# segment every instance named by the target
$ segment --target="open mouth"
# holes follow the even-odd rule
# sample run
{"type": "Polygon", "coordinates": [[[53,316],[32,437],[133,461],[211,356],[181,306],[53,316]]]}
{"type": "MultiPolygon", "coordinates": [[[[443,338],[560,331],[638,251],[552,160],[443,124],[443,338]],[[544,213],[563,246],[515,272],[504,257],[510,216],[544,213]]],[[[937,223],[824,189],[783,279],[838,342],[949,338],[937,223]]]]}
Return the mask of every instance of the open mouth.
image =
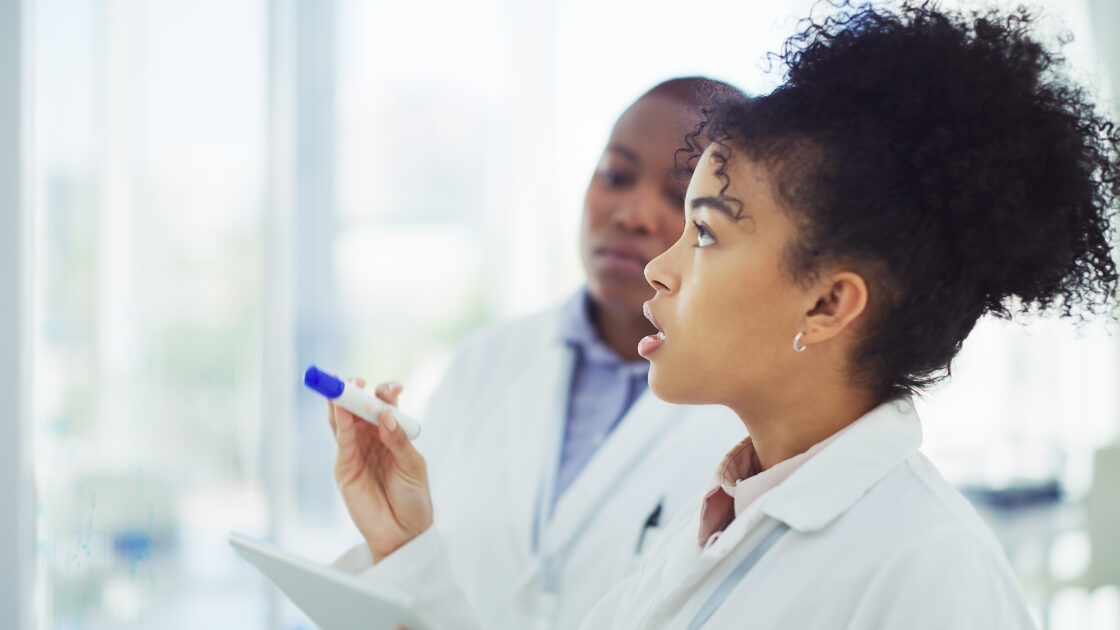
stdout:
{"type": "Polygon", "coordinates": [[[653,314],[648,302],[643,303],[643,314],[658,331],[658,332],[655,336],[664,342],[665,338],[665,335],[658,324],[653,314]]]}
{"type": "Polygon", "coordinates": [[[666,342],[666,337],[665,332],[661,331],[651,310],[648,303],[643,303],[643,313],[645,316],[658,331],[655,335],[650,335],[642,338],[639,342],[637,350],[640,355],[644,357],[648,357],[662,345],[666,342]]]}

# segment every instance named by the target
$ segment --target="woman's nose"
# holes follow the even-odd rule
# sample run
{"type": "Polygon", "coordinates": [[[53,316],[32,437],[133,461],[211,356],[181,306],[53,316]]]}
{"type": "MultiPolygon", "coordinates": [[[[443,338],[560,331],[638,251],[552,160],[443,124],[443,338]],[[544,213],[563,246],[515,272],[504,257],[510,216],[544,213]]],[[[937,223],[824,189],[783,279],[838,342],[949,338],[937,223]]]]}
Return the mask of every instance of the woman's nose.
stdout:
{"type": "Polygon", "coordinates": [[[658,224],[658,211],[655,193],[644,190],[636,190],[632,196],[621,203],[616,209],[612,218],[616,225],[628,231],[650,234],[656,232],[658,224]]]}
{"type": "Polygon", "coordinates": [[[644,269],[644,275],[648,283],[659,293],[673,294],[678,283],[678,277],[673,257],[676,246],[674,245],[650,261],[644,269]]]}

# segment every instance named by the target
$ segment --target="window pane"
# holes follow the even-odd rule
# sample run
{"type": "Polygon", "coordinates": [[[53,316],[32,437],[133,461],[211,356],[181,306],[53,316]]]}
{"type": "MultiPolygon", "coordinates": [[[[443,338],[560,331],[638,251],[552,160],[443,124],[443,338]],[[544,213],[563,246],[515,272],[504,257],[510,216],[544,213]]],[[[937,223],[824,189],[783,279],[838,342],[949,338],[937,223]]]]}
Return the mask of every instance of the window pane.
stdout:
{"type": "Polygon", "coordinates": [[[264,621],[264,587],[256,572],[235,558],[225,539],[229,528],[261,533],[269,517],[258,477],[259,378],[262,188],[265,160],[266,8],[263,3],[181,2],[108,3],[48,0],[35,4],[35,66],[38,209],[45,227],[44,317],[38,324],[41,373],[36,423],[41,628],[201,627],[217,618],[232,627],[259,627],[264,621]]]}

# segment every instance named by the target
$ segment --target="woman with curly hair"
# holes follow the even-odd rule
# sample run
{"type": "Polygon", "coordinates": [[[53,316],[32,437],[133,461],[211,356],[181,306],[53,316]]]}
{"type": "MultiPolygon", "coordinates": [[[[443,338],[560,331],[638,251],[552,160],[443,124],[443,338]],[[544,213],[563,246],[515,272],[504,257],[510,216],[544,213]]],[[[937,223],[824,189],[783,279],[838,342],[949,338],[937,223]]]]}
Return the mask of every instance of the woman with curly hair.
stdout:
{"type": "MultiPolygon", "coordinates": [[[[638,350],[651,361],[650,388],[657,396],[674,403],[725,405],[735,411],[751,434],[721,461],[711,490],[674,520],[640,570],[607,594],[584,622],[583,628],[1032,628],[1018,583],[997,542],[970,506],[920,453],[921,427],[909,397],[947,374],[950,363],[981,315],[1049,311],[1075,318],[1115,314],[1117,273],[1110,246],[1111,222],[1120,190],[1120,133],[1057,72],[1061,59],[1031,39],[1027,12],[955,14],[922,3],[897,11],[844,5],[838,15],[807,25],[783,50],[787,81],[765,97],[723,101],[690,139],[695,169],[686,197],[687,228],[679,241],[645,268],[656,294],[645,311],[660,333],[643,339],[638,350]]],[[[439,537],[426,530],[395,551],[365,577],[406,588],[441,627],[470,627],[470,614],[440,569],[439,537]]],[[[395,474],[412,475],[424,465],[388,417],[380,430],[395,474]]]]}

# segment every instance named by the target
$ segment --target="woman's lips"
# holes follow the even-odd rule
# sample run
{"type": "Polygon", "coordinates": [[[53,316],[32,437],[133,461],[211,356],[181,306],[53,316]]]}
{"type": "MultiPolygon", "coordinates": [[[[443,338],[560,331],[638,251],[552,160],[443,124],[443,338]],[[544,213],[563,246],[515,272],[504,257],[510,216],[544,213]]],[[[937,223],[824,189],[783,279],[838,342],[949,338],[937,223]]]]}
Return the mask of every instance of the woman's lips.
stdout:
{"type": "Polygon", "coordinates": [[[665,341],[664,333],[659,332],[655,335],[650,335],[642,338],[639,342],[637,349],[638,353],[643,357],[647,357],[659,348],[665,341]]]}
{"type": "Polygon", "coordinates": [[[644,273],[644,269],[648,261],[636,251],[628,247],[612,246],[604,246],[595,250],[595,257],[604,268],[625,273],[644,273]]]}

